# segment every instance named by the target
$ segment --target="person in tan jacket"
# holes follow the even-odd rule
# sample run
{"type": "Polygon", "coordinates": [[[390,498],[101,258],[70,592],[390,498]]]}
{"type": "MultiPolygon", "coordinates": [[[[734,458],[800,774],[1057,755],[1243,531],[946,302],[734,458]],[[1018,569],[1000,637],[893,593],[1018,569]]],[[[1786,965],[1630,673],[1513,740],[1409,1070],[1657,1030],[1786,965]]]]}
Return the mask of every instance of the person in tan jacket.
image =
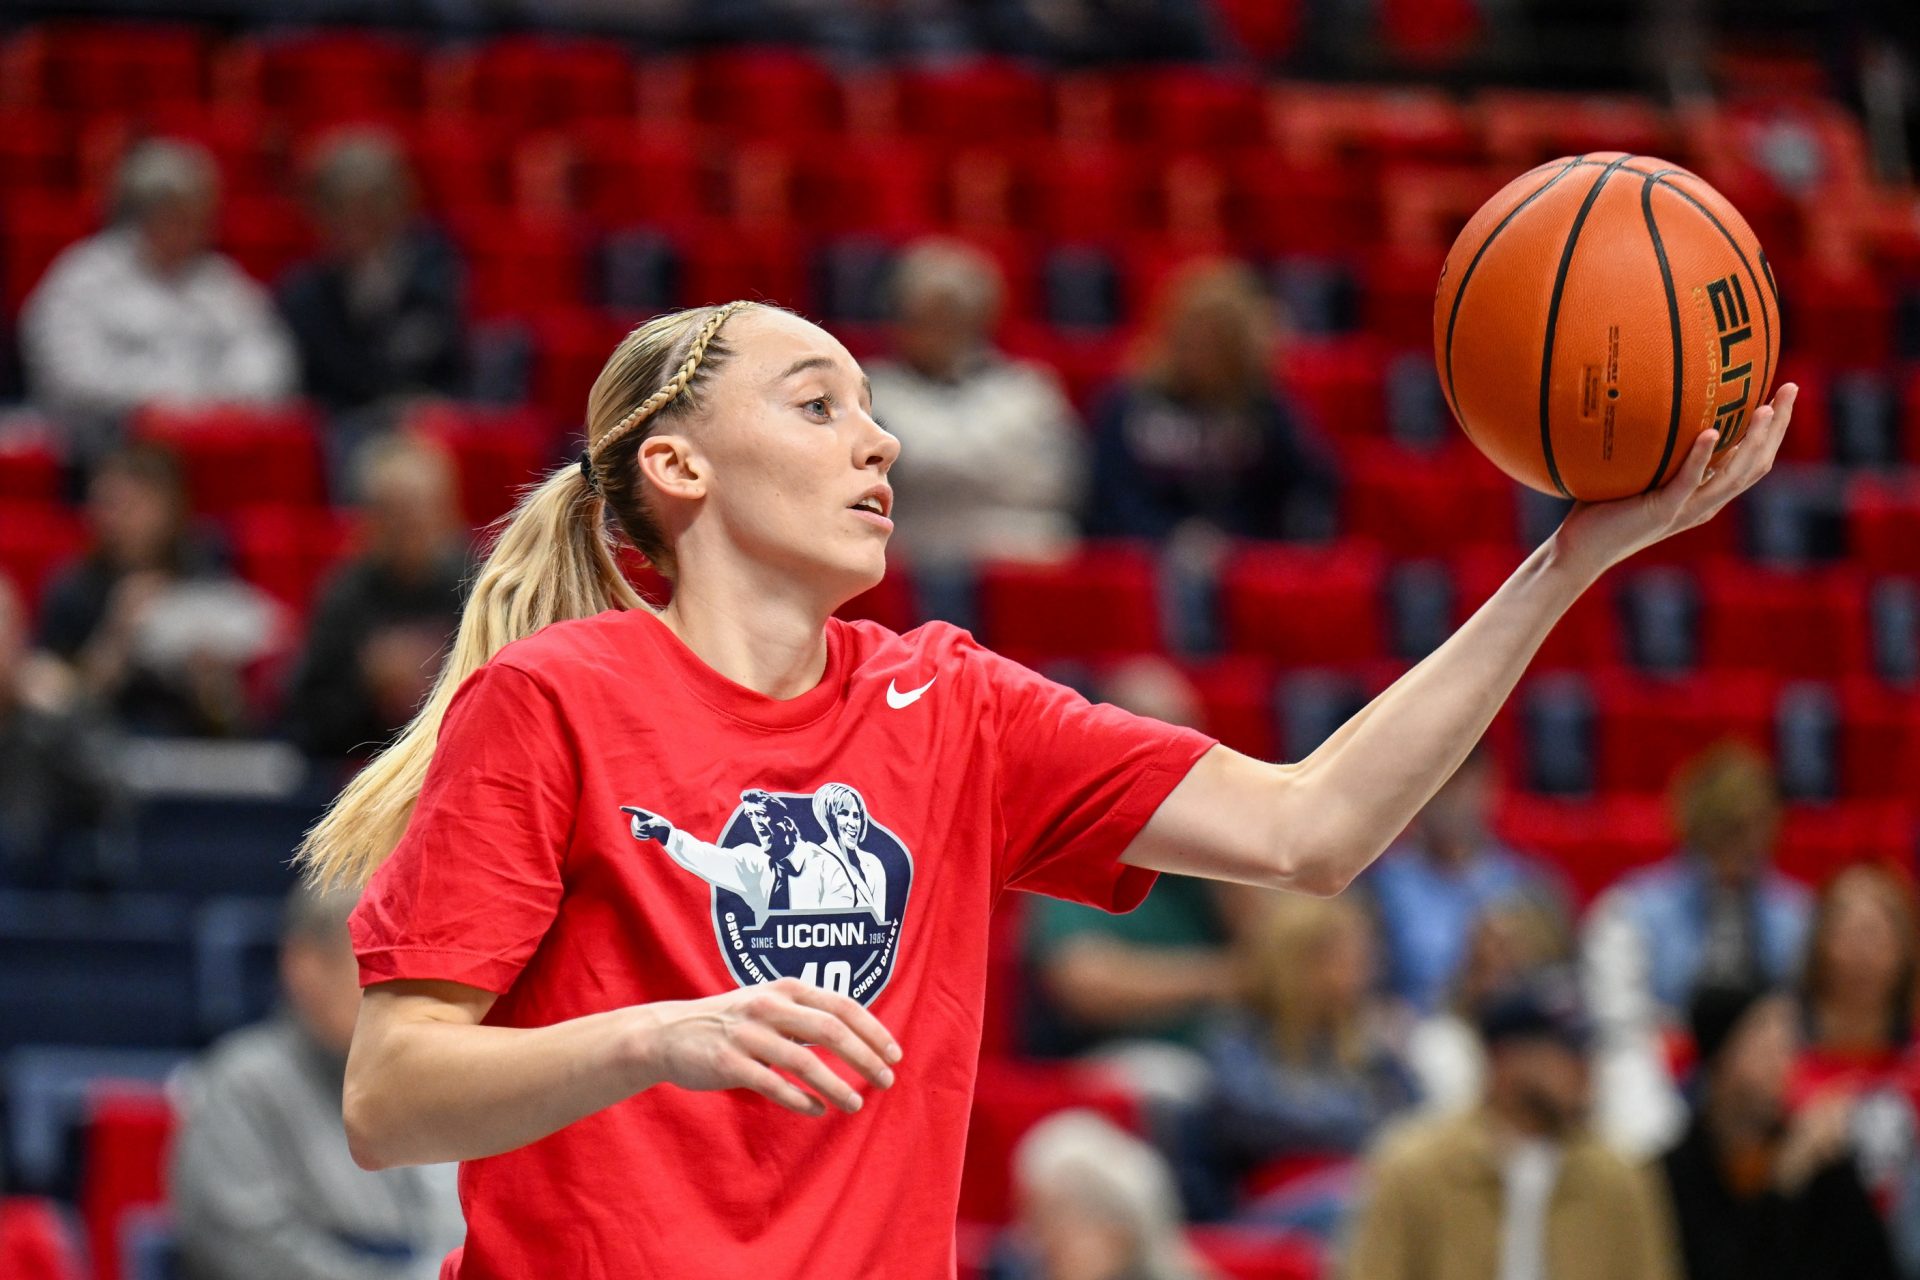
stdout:
{"type": "Polygon", "coordinates": [[[1464,1115],[1409,1125],[1384,1141],[1370,1169],[1370,1192],[1354,1223],[1344,1267],[1345,1280],[1679,1280],[1670,1210],[1657,1181],[1604,1147],[1586,1128],[1589,1088],[1586,1052],[1591,1033],[1570,981],[1535,976],[1490,999],[1481,1015],[1488,1060],[1488,1087],[1483,1105],[1464,1115]]]}

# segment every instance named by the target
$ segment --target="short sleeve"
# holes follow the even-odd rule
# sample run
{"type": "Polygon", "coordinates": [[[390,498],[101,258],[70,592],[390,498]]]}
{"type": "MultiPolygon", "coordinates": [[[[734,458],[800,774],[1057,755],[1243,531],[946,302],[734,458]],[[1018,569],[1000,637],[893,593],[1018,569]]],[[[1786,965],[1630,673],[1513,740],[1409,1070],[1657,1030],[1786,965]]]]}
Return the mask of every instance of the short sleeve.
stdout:
{"type": "Polygon", "coordinates": [[[976,645],[973,657],[982,664],[996,716],[997,756],[996,802],[1004,823],[1005,845],[1000,854],[1001,885],[1119,912],[1132,911],[1149,893],[1158,873],[1119,862],[1120,856],[1170,792],[1217,741],[1205,733],[1140,716],[1111,705],[1091,703],[1080,693],[976,645]]]}
{"type": "Polygon", "coordinates": [[[463,682],[448,709],[415,811],[395,851],[377,870],[349,922],[362,985],[399,978],[456,981],[500,994],[507,991],[550,927],[564,892],[563,866],[577,806],[579,769],[571,736],[551,695],[531,675],[515,667],[488,663],[463,682]]]}

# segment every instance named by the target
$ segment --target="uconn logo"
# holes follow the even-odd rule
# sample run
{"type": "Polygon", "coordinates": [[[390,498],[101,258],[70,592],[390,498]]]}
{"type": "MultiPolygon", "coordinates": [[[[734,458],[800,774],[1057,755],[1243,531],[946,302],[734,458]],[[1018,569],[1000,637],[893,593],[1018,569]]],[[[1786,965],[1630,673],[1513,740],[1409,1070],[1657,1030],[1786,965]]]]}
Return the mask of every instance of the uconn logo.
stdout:
{"type": "Polygon", "coordinates": [[[740,803],[713,842],[703,841],[652,810],[624,805],[634,839],[657,844],[680,866],[712,886],[713,921],[721,952],[737,981],[744,986],[789,976],[870,1004],[890,978],[912,877],[912,860],[902,841],[872,818],[862,793],[846,783],[831,782],[810,793],[776,793],[756,788],[742,791],[740,803]]]}

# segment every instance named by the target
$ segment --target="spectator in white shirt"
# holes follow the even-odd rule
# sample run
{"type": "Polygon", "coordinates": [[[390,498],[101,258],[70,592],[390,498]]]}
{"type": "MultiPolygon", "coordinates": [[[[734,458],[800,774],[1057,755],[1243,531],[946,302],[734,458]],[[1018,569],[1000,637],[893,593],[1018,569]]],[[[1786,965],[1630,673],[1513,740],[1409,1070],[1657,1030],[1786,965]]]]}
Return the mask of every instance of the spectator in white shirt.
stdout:
{"type": "Polygon", "coordinates": [[[1078,423],[1056,376],[1039,365],[1009,359],[991,345],[1004,289],[998,268],[986,254],[958,242],[928,239],[904,253],[894,276],[894,358],[874,364],[871,371],[874,403],[887,428],[902,441],[902,463],[891,475],[900,514],[893,543],[916,568],[955,567],[990,558],[1048,559],[1070,551],[1077,537],[1076,513],[1084,481],[1084,450],[1078,423]]]}
{"type": "Polygon", "coordinates": [[[280,399],[294,391],[297,369],[293,348],[266,292],[210,244],[219,200],[214,162],[201,147],[170,140],[150,140],[131,150],[116,173],[110,226],[62,252],[28,300],[22,316],[23,351],[31,396],[44,408],[68,421],[83,446],[98,439],[127,412],[149,401],[183,404],[280,399]]]}

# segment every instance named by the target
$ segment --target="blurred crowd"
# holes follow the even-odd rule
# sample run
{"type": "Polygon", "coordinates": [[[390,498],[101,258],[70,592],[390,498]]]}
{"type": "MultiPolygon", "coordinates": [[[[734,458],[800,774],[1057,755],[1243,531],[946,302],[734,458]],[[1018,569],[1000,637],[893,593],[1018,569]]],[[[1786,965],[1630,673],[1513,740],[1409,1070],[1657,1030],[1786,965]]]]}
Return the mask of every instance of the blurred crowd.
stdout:
{"type": "MultiPolygon", "coordinates": [[[[1355,1280],[1722,1280],[1920,1278],[1920,1068],[1914,1026],[1920,921],[1908,868],[1859,862],[1812,891],[1777,869],[1783,802],[1766,756],[1730,743],[1696,758],[1671,783],[1673,853],[1587,899],[1547,860],[1496,839],[1490,815],[1506,782],[1492,751],[1478,750],[1350,893],[1324,901],[1170,876],[1125,917],[1041,897],[1022,904],[1012,1050],[1023,1059],[1080,1064],[1139,1101],[1137,1127],[1085,1109],[1058,1113],[1027,1132],[1014,1155],[1017,1219],[986,1251],[996,1280],[1166,1280],[1215,1274],[1188,1242],[1196,1224],[1295,1239],[1355,1280]]],[[[415,428],[420,407],[474,393],[465,270],[452,241],[424,215],[405,151],[384,131],[355,127],[315,151],[302,178],[317,254],[266,285],[214,249],[222,196],[215,161],[195,143],[154,136],[120,160],[105,228],[65,250],[26,299],[17,332],[27,402],[52,427],[88,544],[31,598],[0,574],[0,884],[89,889],[115,883],[134,802],[120,754],[129,741],[283,740],[324,772],[352,768],[412,716],[449,641],[478,550],[445,444],[415,428]],[[326,498],[353,521],[351,544],[303,618],[241,574],[219,524],[194,509],[180,459],[135,428],[143,411],[298,402],[321,413],[326,498]]],[[[922,611],[965,622],[969,581],[985,562],[1063,562],[1087,538],[1147,538],[1203,578],[1236,541],[1323,543],[1340,535],[1342,469],[1319,424],[1274,381],[1290,322],[1256,269],[1231,257],[1191,261],[1163,281],[1115,378],[1076,408],[1059,371],[996,346],[1009,285],[994,257],[954,239],[910,243],[891,264],[871,375],[878,415],[903,444],[894,550],[912,566],[922,611]]],[[[168,1176],[184,1274],[195,1280],[428,1280],[461,1230],[451,1169],[358,1170],[345,1151],[339,1096],[359,985],[344,925],[352,897],[299,891],[286,904],[274,1016],[216,1042],[178,1086],[182,1127],[168,1176]]],[[[701,7],[716,31],[743,20],[869,53],[1005,48],[1071,60],[1217,55],[1233,40],[1203,7],[1168,0],[842,5],[721,0],[701,7]]],[[[1877,34],[1845,55],[1868,118],[1903,119],[1914,111],[1911,7],[1861,5],[1850,21],[1877,34]]],[[[1198,724],[1202,697],[1180,666],[1147,656],[1104,671],[1092,693],[1145,715],[1198,724]]],[[[1317,35],[1338,44],[1338,6],[1309,6],[1317,35]]],[[[604,0],[566,0],[569,17],[593,22],[604,0]]],[[[299,12],[342,16],[355,6],[309,0],[299,12]]],[[[439,0],[415,7],[447,20],[468,5],[439,0]]]]}

